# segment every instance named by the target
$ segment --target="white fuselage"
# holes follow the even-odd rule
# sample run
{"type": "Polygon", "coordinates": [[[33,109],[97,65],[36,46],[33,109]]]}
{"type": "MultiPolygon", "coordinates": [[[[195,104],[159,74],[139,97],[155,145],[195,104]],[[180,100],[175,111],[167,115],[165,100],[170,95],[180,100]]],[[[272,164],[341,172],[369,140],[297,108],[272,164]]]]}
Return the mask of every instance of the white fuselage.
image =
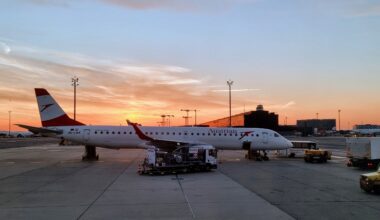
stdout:
{"type": "MultiPolygon", "coordinates": [[[[201,127],[158,127],[140,126],[141,131],[147,136],[154,139],[166,140],[176,142],[207,144],[211,145],[218,149],[228,149],[239,150],[243,149],[243,143],[249,143],[250,148],[254,150],[274,150],[287,149],[293,146],[291,142],[274,131],[268,129],[254,128],[223,128],[201,127]]],[[[71,141],[86,145],[92,145],[97,147],[112,148],[118,149],[121,148],[144,148],[149,147],[146,141],[139,138],[132,126],[62,126],[52,128],[64,131],[60,136],[71,141]]]]}

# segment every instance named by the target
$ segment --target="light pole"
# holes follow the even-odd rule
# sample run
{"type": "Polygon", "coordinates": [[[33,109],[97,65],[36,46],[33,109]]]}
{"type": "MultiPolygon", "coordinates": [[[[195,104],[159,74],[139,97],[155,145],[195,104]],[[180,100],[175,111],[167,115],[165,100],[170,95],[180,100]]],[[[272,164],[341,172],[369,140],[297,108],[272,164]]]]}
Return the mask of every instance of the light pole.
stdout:
{"type": "Polygon", "coordinates": [[[197,126],[197,111],[200,111],[196,109],[193,110],[195,114],[195,121],[194,126],[197,126]]]}
{"type": "Polygon", "coordinates": [[[79,84],[78,85],[79,77],[78,79],[75,75],[72,79],[72,85],[74,88],[74,120],[76,120],[76,88],[79,84]]]}
{"type": "Polygon", "coordinates": [[[227,84],[229,87],[229,127],[233,126],[232,125],[232,120],[231,105],[231,86],[233,85],[233,81],[232,80],[228,80],[227,83],[227,84]]]}
{"type": "Polygon", "coordinates": [[[165,121],[166,115],[162,114],[164,115],[161,115],[162,121],[162,127],[166,126],[166,122],[165,121]]]}
{"type": "Polygon", "coordinates": [[[166,115],[167,118],[168,116],[168,126],[170,127],[171,126],[170,123],[170,118],[175,116],[173,115],[166,115]]]}
{"type": "Polygon", "coordinates": [[[10,138],[11,134],[10,136],[11,132],[11,115],[12,111],[8,111],[9,115],[9,126],[8,135],[10,138]]]}
{"type": "Polygon", "coordinates": [[[189,115],[189,111],[192,111],[189,109],[182,109],[179,111],[185,111],[186,112],[186,116],[183,116],[183,117],[185,120],[185,126],[188,126],[188,119],[190,118],[189,115]]]}
{"type": "Polygon", "coordinates": [[[338,127],[340,132],[341,129],[340,124],[341,126],[341,121],[340,117],[341,109],[339,109],[338,112],[338,127]]]}
{"type": "Polygon", "coordinates": [[[284,124],[286,127],[287,123],[287,116],[285,116],[284,124]]]}
{"type": "Polygon", "coordinates": [[[316,113],[316,118],[318,121],[319,117],[319,113],[316,113]]]}

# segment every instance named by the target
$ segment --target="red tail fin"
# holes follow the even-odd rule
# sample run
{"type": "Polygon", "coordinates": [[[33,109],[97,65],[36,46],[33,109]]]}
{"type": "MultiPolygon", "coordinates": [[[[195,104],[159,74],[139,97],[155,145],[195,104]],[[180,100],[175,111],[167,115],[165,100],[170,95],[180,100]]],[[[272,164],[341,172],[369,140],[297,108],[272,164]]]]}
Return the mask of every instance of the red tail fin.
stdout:
{"type": "Polygon", "coordinates": [[[46,89],[40,88],[35,88],[35,91],[39,109],[42,125],[43,127],[60,126],[66,126],[85,125],[82,123],[77,121],[70,118],[62,109],[54,99],[48,92],[46,89]]]}

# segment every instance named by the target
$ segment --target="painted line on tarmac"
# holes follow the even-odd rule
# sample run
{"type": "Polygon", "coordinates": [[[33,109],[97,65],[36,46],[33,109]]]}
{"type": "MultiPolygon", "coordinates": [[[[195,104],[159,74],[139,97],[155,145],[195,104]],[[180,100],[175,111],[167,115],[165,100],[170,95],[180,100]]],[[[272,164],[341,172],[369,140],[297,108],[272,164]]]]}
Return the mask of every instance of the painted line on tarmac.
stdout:
{"type": "Polygon", "coordinates": [[[346,159],[346,157],[340,156],[332,156],[332,158],[341,159],[346,159]]]}

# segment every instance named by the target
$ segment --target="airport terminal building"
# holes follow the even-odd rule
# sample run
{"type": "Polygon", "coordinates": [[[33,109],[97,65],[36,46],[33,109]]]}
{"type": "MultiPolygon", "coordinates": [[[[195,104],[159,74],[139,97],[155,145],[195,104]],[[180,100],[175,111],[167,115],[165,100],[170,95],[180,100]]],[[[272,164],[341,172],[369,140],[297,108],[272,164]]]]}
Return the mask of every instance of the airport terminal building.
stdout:
{"type": "MultiPolygon", "coordinates": [[[[231,116],[231,123],[233,127],[250,127],[265,128],[277,131],[279,128],[278,115],[272,112],[265,111],[262,105],[258,105],[255,111],[251,111],[231,116]]],[[[229,117],[223,118],[211,121],[201,124],[202,126],[219,127],[229,127],[229,117]]]]}
{"type": "Polygon", "coordinates": [[[304,135],[319,133],[323,133],[323,132],[335,130],[336,126],[336,119],[306,119],[304,120],[297,120],[297,127],[300,132],[304,135]]]}

